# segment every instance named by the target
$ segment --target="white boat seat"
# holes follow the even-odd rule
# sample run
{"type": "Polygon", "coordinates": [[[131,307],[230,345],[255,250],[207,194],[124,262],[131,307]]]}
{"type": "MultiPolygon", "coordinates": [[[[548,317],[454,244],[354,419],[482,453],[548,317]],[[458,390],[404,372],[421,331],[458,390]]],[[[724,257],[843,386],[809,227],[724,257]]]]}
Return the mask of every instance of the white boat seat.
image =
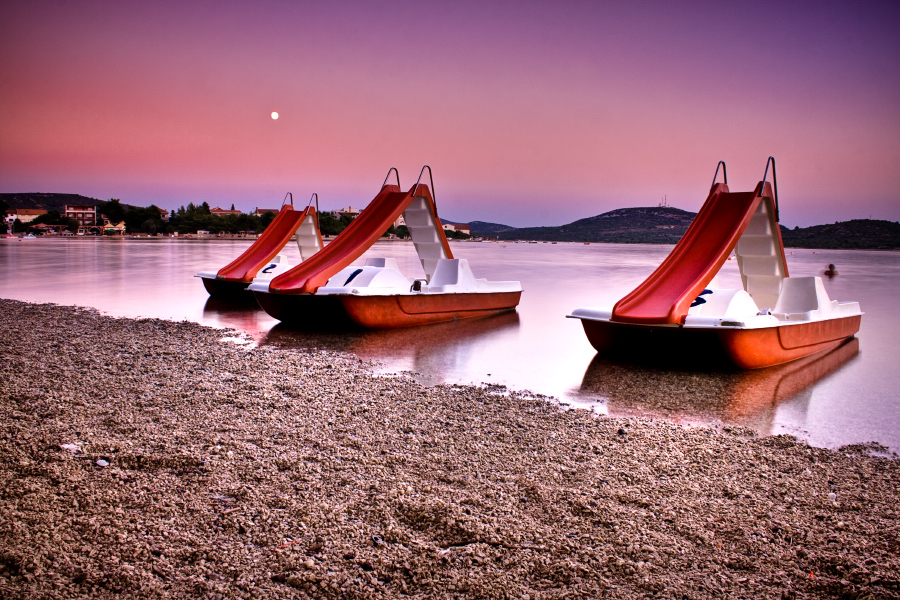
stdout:
{"type": "Polygon", "coordinates": [[[772,312],[779,320],[788,321],[804,321],[815,320],[860,314],[859,304],[855,302],[838,302],[830,299],[820,277],[788,277],[783,280],[782,291],[772,312]]]}
{"type": "Polygon", "coordinates": [[[466,259],[438,259],[436,263],[434,273],[427,286],[422,288],[423,293],[460,293],[483,292],[498,292],[521,291],[521,286],[519,282],[497,281],[488,281],[484,278],[479,279],[475,277],[466,259]]]}
{"type": "Polygon", "coordinates": [[[756,315],[760,310],[750,295],[745,290],[706,288],[695,300],[688,312],[688,317],[716,317],[722,319],[741,319],[756,315]]]}
{"type": "Polygon", "coordinates": [[[779,320],[790,321],[808,321],[821,317],[821,307],[829,305],[830,301],[819,277],[790,277],[785,279],[782,285],[782,291],[772,312],[779,320]]]}
{"type": "Polygon", "coordinates": [[[388,268],[393,269],[399,272],[400,270],[399,266],[395,258],[374,258],[367,258],[365,261],[365,266],[388,268]]]}

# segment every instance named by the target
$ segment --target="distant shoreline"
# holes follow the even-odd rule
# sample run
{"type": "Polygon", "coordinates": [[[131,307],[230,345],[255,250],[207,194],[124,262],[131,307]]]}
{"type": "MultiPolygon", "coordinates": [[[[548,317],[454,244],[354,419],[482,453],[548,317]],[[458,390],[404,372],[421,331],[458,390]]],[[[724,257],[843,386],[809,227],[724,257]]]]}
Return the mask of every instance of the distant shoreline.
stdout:
{"type": "MultiPolygon", "coordinates": [[[[482,221],[457,222],[441,218],[442,223],[468,226],[472,236],[507,241],[522,241],[587,243],[676,244],[698,213],[669,206],[648,206],[615,209],[598,215],[587,217],[560,226],[541,226],[513,227],[505,224],[482,221]]],[[[791,228],[780,224],[780,230],[786,247],[816,249],[900,250],[900,222],[877,219],[852,219],[833,223],[791,228]]],[[[65,203],[78,199],[83,203],[99,205],[101,201],[69,194],[17,193],[13,194],[0,194],[0,201],[5,201],[11,208],[62,209],[65,203]]],[[[173,230],[229,230],[233,231],[258,229],[261,225],[237,227],[225,217],[203,215],[207,220],[191,221],[190,225],[178,221],[182,216],[173,214],[169,221],[158,221],[156,231],[163,231],[171,225],[173,230]]],[[[146,210],[146,208],[122,205],[130,210],[146,210]]]]}
{"type": "MultiPolygon", "coordinates": [[[[168,235],[150,236],[146,235],[136,236],[129,235],[121,236],[76,236],[48,235],[37,236],[33,239],[76,240],[105,240],[122,241],[131,240],[154,241],[175,241],[206,242],[242,240],[254,242],[258,236],[245,236],[233,234],[207,236],[187,235],[172,236],[168,235]]],[[[588,242],[566,241],[537,241],[533,240],[485,239],[457,240],[450,239],[451,244],[490,243],[511,244],[592,245],[631,245],[674,246],[676,242],[588,242]]],[[[792,246],[785,243],[785,249],[819,251],[842,250],[892,252],[900,251],[900,247],[896,248],[861,247],[851,248],[836,248],[801,246],[792,246]]],[[[413,243],[408,239],[390,239],[384,238],[376,241],[376,243],[413,243]]],[[[0,237],[0,241],[22,239],[22,234],[11,237],[0,237]]],[[[333,240],[337,236],[323,236],[323,240],[327,243],[333,240]]]]}

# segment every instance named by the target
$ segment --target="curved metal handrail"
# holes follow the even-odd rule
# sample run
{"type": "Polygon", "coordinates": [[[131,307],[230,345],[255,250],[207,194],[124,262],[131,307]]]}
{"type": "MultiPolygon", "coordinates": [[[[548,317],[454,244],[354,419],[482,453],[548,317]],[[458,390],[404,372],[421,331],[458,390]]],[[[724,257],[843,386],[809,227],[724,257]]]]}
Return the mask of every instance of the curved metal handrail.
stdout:
{"type": "Polygon", "coordinates": [[[727,174],[726,165],[724,160],[720,160],[717,165],[712,184],[711,188],[715,186],[717,177],[718,176],[719,168],[721,165],[723,174],[724,184],[727,185],[727,174]]]}
{"type": "Polygon", "coordinates": [[[396,167],[391,167],[388,172],[383,183],[382,188],[385,187],[389,178],[390,174],[391,171],[395,172],[397,181],[397,187],[400,188],[399,173],[396,167]]]}
{"type": "Polygon", "coordinates": [[[308,203],[307,208],[312,205],[313,199],[315,199],[316,209],[316,211],[317,215],[319,211],[318,198],[317,193],[313,193],[308,203]]]}
{"type": "Polygon", "coordinates": [[[290,197],[290,202],[291,206],[293,206],[293,202],[292,193],[288,192],[285,197],[283,201],[281,206],[283,207],[286,203],[288,198],[290,197]]]}
{"type": "Polygon", "coordinates": [[[434,188],[432,172],[430,165],[424,165],[417,180],[416,184],[414,188],[413,197],[416,193],[420,184],[420,181],[425,169],[427,168],[429,172],[429,177],[431,185],[430,189],[432,198],[434,205],[435,214],[437,214],[436,201],[436,196],[434,188]]]}
{"type": "Polygon", "coordinates": [[[775,164],[775,160],[773,156],[770,156],[767,161],[766,168],[762,182],[762,185],[760,191],[760,197],[764,189],[767,177],[769,165],[771,162],[773,174],[773,188],[774,194],[775,214],[776,222],[780,222],[779,213],[779,209],[777,189],[777,180],[775,164]]]}

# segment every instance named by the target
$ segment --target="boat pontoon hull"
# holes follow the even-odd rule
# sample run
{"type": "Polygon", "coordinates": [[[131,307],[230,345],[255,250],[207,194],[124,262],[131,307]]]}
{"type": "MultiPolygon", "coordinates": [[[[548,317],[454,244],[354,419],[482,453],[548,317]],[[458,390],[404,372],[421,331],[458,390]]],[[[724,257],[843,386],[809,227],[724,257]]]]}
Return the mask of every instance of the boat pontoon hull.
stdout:
{"type": "Polygon", "coordinates": [[[198,275],[202,280],[205,288],[209,295],[213,297],[225,299],[240,299],[246,297],[248,288],[250,281],[228,280],[198,275]]]}
{"type": "Polygon", "coordinates": [[[755,369],[781,364],[836,347],[858,332],[861,321],[861,314],[848,317],[752,329],[715,327],[705,328],[693,327],[641,325],[582,319],[585,334],[593,347],[604,357],[688,365],[721,366],[732,366],[744,369],[755,369]]]}
{"type": "Polygon", "coordinates": [[[491,315],[514,310],[520,301],[521,291],[513,292],[403,295],[370,295],[334,294],[322,295],[308,294],[290,295],[254,292],[256,298],[262,308],[270,315],[283,322],[297,326],[317,327],[322,323],[327,323],[331,326],[346,326],[376,329],[390,329],[437,323],[491,315]]]}

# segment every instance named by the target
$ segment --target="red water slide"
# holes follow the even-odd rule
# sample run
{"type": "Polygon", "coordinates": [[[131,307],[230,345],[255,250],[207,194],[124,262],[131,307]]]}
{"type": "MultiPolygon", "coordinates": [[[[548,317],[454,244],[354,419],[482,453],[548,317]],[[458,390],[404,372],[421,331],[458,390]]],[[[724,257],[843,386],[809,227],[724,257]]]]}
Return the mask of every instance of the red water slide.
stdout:
{"type": "MultiPolygon", "coordinates": [[[[290,295],[307,294],[313,293],[339,271],[349,265],[366,251],[374,242],[378,240],[403,212],[415,197],[425,196],[438,223],[433,201],[428,185],[418,184],[405,193],[397,185],[384,185],[379,193],[363,211],[330,243],[325,248],[297,266],[273,279],[269,287],[269,293],[290,295]]],[[[445,238],[441,237],[448,259],[453,257],[445,238]]]]}
{"type": "Polygon", "coordinates": [[[285,246],[296,232],[303,220],[310,214],[316,219],[315,224],[318,231],[318,222],[314,207],[310,206],[301,211],[294,210],[291,205],[285,204],[270,224],[254,243],[242,254],[236,259],[218,271],[216,279],[221,280],[251,282],[262,267],[271,261],[285,246]]]}
{"type": "Polygon", "coordinates": [[[729,193],[727,184],[714,184],[704,205],[674,249],[660,266],[640,285],[617,303],[613,309],[611,321],[638,324],[679,324],[683,323],[692,302],[712,280],[733,250],[761,201],[772,202],[772,190],[770,184],[760,182],[753,192],[729,193]]]}

